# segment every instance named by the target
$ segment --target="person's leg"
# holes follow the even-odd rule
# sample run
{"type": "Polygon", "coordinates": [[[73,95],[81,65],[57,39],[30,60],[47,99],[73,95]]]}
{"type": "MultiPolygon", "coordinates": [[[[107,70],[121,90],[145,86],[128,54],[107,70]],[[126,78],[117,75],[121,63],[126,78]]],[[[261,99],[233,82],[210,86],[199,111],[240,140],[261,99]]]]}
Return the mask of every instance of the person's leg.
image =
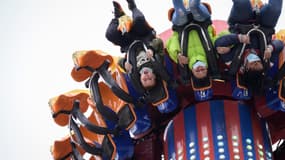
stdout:
{"type": "Polygon", "coordinates": [[[282,9],[282,4],[283,0],[269,0],[268,4],[265,5],[261,8],[260,13],[260,24],[265,27],[274,28],[276,25],[278,21],[278,19],[281,13],[282,9]]]}
{"type": "Polygon", "coordinates": [[[190,11],[192,12],[194,20],[201,22],[205,21],[206,20],[211,16],[209,11],[208,10],[206,6],[201,3],[200,4],[200,0],[189,0],[190,11]]]}
{"type": "Polygon", "coordinates": [[[128,4],[129,4],[129,8],[132,12],[133,24],[131,31],[131,32],[136,34],[138,36],[147,36],[147,35],[152,33],[153,29],[148,23],[145,18],[144,14],[137,8],[135,3],[134,0],[127,0],[128,4]]]}
{"type": "Polygon", "coordinates": [[[126,0],[128,4],[128,8],[131,10],[134,10],[132,9],[137,8],[134,0],[126,0]]]}
{"type": "Polygon", "coordinates": [[[181,0],[172,0],[174,8],[174,12],[172,18],[172,22],[173,24],[178,26],[182,26],[188,22],[188,20],[186,10],[183,4],[183,1],[181,0]]]}
{"type": "Polygon", "coordinates": [[[107,39],[108,40],[116,45],[117,45],[121,46],[122,41],[121,41],[123,37],[121,32],[118,29],[117,31],[118,24],[118,22],[119,24],[118,19],[115,19],[115,18],[111,20],[110,24],[109,24],[105,34],[105,36],[107,39]]]}
{"type": "Polygon", "coordinates": [[[136,33],[144,33],[147,27],[148,28],[147,24],[146,26],[147,23],[143,13],[137,8],[135,8],[132,10],[132,14],[133,22],[132,31],[134,31],[136,33]]]}
{"type": "Polygon", "coordinates": [[[114,14],[115,18],[118,18],[124,15],[125,15],[125,14],[121,6],[118,2],[114,1],[113,0],[114,14]]]}
{"type": "Polygon", "coordinates": [[[233,6],[232,6],[228,20],[228,24],[231,25],[235,25],[233,24],[239,23],[246,24],[248,21],[249,20],[254,18],[254,13],[253,13],[251,5],[250,0],[232,0],[233,2],[233,6]]]}
{"type": "Polygon", "coordinates": [[[114,1],[113,0],[114,13],[114,17],[109,24],[106,30],[105,36],[107,39],[109,41],[116,45],[122,46],[126,46],[127,45],[126,42],[128,40],[124,40],[124,35],[123,37],[122,32],[117,29],[119,24],[119,22],[118,18],[124,15],[126,15],[125,14],[121,6],[118,2],[114,1]]]}

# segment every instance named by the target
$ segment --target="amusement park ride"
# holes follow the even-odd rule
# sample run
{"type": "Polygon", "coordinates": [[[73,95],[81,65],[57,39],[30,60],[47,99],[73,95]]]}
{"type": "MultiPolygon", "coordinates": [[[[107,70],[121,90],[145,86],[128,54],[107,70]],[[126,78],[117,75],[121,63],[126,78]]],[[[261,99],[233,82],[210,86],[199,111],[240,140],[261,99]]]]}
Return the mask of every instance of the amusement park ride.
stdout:
{"type": "MultiPolygon", "coordinates": [[[[193,83],[185,84],[178,83],[175,89],[179,105],[170,113],[160,113],[157,106],[168,100],[170,96],[166,89],[156,93],[157,97],[153,97],[153,102],[146,105],[140,103],[138,94],[134,91],[127,73],[117,64],[119,57],[112,56],[99,50],[77,51],[72,56],[75,65],[71,72],[71,77],[78,82],[82,82],[85,89],[76,89],[59,95],[50,99],[49,103],[54,121],[58,125],[64,127],[68,126],[65,137],[54,141],[50,151],[55,160],[72,159],[80,160],[85,159],[116,159],[155,160],[159,159],[184,160],[256,160],[285,160],[285,144],[283,140],[285,136],[285,107],[281,105],[285,97],[285,85],[284,78],[278,79],[278,86],[268,89],[271,94],[255,95],[248,99],[238,99],[232,95],[233,89],[232,82],[225,79],[213,79],[210,84],[212,92],[212,97],[201,101],[196,100],[194,94],[198,92],[202,94],[207,88],[195,88],[193,83]],[[144,124],[144,120],[149,124],[139,133],[134,132],[139,125],[144,124]],[[140,111],[146,108],[149,118],[142,117],[140,111]],[[271,147],[277,143],[275,150],[271,147]]],[[[177,71],[177,64],[171,61],[167,53],[164,62],[175,79],[180,79],[177,71]]],[[[213,24],[217,33],[226,28],[226,21],[214,20],[213,24]]],[[[158,36],[165,42],[173,30],[169,29],[158,36]]],[[[275,34],[274,38],[285,41],[285,32],[281,30],[275,34]]],[[[279,55],[279,62],[285,62],[285,48],[279,55]]],[[[224,70],[222,64],[219,69],[224,70]]],[[[239,94],[246,94],[244,91],[239,94]]]]}

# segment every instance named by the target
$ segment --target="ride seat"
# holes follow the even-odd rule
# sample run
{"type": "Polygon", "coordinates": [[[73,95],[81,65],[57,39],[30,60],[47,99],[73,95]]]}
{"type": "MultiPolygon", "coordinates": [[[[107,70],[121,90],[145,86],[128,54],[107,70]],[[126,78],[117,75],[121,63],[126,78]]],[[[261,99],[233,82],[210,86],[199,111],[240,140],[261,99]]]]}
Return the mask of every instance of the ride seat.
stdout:
{"type": "Polygon", "coordinates": [[[65,126],[68,124],[69,118],[69,114],[71,114],[73,107],[73,103],[75,100],[79,100],[80,102],[80,111],[83,113],[87,111],[89,105],[87,101],[87,99],[89,96],[89,91],[87,90],[81,90],[77,89],[79,90],[72,90],[68,92],[61,94],[58,96],[51,98],[48,103],[52,113],[53,118],[56,124],[57,124],[60,126],[65,126]]]}

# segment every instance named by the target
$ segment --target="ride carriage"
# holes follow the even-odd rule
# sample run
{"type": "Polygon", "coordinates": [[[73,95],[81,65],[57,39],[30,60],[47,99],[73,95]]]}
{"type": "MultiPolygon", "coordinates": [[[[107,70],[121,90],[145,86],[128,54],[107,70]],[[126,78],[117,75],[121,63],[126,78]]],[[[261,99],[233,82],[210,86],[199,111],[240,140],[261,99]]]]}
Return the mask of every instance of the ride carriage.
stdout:
{"type": "MultiPolygon", "coordinates": [[[[178,104],[176,109],[168,113],[160,113],[157,106],[168,99],[167,90],[162,90],[165,96],[158,95],[154,98],[156,103],[141,104],[139,97],[130,83],[128,76],[117,64],[118,57],[111,56],[99,50],[75,52],[73,59],[75,63],[71,76],[74,80],[80,82],[85,81],[86,90],[77,90],[65,93],[51,99],[49,103],[56,123],[61,126],[69,126],[69,135],[63,139],[54,141],[51,151],[54,159],[171,159],[236,159],[284,159],[285,147],[280,146],[273,152],[272,145],[285,138],[285,114],[282,110],[281,101],[284,96],[283,85],[284,78],[279,78],[279,88],[270,95],[255,96],[249,99],[238,99],[233,96],[233,88],[232,83],[226,80],[212,80],[210,84],[212,92],[211,98],[201,101],[194,98],[195,92],[203,92],[203,88],[196,90],[193,84],[179,85],[176,89],[178,104]],[[140,134],[131,134],[136,130],[140,134]]],[[[180,76],[176,71],[177,67],[166,54],[165,62],[169,72],[176,78],[180,76]]],[[[226,22],[217,20],[213,22],[217,32],[226,27],[226,22]]],[[[170,29],[158,35],[165,41],[171,34],[170,29]]],[[[284,32],[280,32],[274,36],[280,39],[284,38],[284,32]]],[[[279,56],[279,61],[284,62],[285,50],[279,56]]]]}

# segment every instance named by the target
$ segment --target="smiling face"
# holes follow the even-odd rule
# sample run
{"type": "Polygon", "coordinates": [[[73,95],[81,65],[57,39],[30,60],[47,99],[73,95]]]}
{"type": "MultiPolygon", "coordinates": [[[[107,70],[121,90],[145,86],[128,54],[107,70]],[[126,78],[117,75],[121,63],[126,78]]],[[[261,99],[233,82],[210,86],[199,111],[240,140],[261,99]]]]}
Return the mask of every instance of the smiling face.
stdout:
{"type": "Polygon", "coordinates": [[[207,75],[207,71],[208,71],[206,66],[199,66],[197,67],[192,69],[192,72],[194,76],[198,79],[201,79],[206,77],[207,75]]]}
{"type": "Polygon", "coordinates": [[[207,64],[205,62],[199,61],[197,61],[193,64],[192,73],[194,76],[195,77],[198,79],[202,79],[206,77],[207,75],[208,70],[207,69],[207,64]]]}
{"type": "Polygon", "coordinates": [[[259,71],[263,70],[263,65],[259,56],[257,55],[255,54],[257,53],[251,53],[247,55],[245,59],[245,68],[246,70],[255,71],[259,71]]]}
{"type": "Polygon", "coordinates": [[[259,71],[263,70],[263,63],[262,65],[261,61],[255,61],[251,62],[247,62],[246,67],[247,70],[255,71],[259,71]]]}
{"type": "Polygon", "coordinates": [[[149,89],[153,87],[154,85],[155,87],[156,81],[156,77],[151,68],[145,67],[141,69],[140,74],[140,80],[142,85],[145,89],[149,89]]]}

